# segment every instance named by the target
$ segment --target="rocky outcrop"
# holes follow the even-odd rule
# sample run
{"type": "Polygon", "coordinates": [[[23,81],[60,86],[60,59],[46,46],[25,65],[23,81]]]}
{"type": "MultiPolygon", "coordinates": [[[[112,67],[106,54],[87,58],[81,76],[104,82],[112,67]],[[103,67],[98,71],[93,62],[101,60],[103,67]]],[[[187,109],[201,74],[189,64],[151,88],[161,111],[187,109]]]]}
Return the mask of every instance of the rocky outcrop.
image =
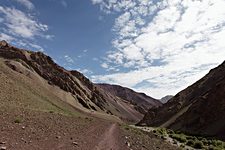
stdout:
{"type": "Polygon", "coordinates": [[[74,77],[70,72],[59,66],[48,56],[41,52],[33,52],[20,49],[16,48],[12,46],[9,46],[9,44],[2,44],[1,47],[0,52],[0,56],[1,56],[8,59],[21,60],[27,63],[35,71],[41,76],[48,81],[49,84],[55,85],[68,92],[70,92],[76,96],[80,97],[85,100],[87,92],[77,83],[74,77]]]}

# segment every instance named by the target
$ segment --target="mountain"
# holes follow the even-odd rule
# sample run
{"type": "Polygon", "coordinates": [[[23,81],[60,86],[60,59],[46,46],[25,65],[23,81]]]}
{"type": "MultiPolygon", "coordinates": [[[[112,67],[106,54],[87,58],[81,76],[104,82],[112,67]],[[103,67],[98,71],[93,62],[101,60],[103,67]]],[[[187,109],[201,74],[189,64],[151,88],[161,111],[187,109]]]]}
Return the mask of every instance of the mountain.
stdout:
{"type": "Polygon", "coordinates": [[[1,133],[0,140],[0,150],[11,149],[20,149],[24,150],[39,149],[55,149],[78,150],[117,149],[127,150],[129,149],[138,150],[142,147],[149,149],[158,149],[173,150],[178,148],[167,143],[150,133],[146,133],[124,124],[128,122],[138,122],[144,115],[135,110],[135,105],[110,93],[95,85],[91,81],[78,71],[69,71],[59,66],[48,56],[40,52],[34,52],[14,47],[1,40],[0,45],[0,129],[1,133]]]}
{"type": "Polygon", "coordinates": [[[10,90],[3,90],[9,88],[7,84],[0,85],[3,89],[0,94],[1,97],[5,97],[4,102],[8,104],[9,98],[14,99],[19,99],[18,102],[24,100],[24,99],[29,100],[33,99],[33,101],[29,101],[26,105],[28,108],[32,102],[38,103],[40,101],[50,102],[55,105],[55,100],[60,103],[64,102],[65,103],[81,111],[82,111],[98,115],[111,116],[116,116],[116,117],[126,121],[137,122],[144,116],[136,110],[134,105],[120,98],[113,95],[92,83],[89,79],[79,72],[74,70],[72,71],[67,70],[61,67],[54,62],[51,57],[48,56],[41,52],[34,52],[22,49],[20,49],[10,45],[5,41],[0,41],[0,56],[1,72],[4,72],[4,76],[12,80],[12,85],[10,85],[10,90]],[[20,91],[26,94],[21,95],[20,91]],[[15,89],[20,86],[20,90],[15,89]],[[11,92],[16,90],[17,92],[11,92]],[[28,95],[25,98],[24,95],[28,95]]]}
{"type": "Polygon", "coordinates": [[[144,117],[138,124],[140,125],[157,126],[169,128],[176,130],[180,130],[192,134],[211,136],[216,136],[216,137],[225,139],[225,77],[225,62],[213,69],[206,75],[201,79],[192,85],[180,92],[171,99],[165,104],[162,107],[150,109],[144,117]]]}
{"type": "Polygon", "coordinates": [[[153,107],[157,107],[162,105],[163,104],[159,101],[143,93],[139,93],[132,90],[128,88],[117,85],[103,84],[96,84],[97,87],[101,88],[105,91],[107,91],[112,94],[112,95],[120,98],[134,105],[135,106],[134,108],[141,113],[144,114],[148,111],[147,110],[153,107]]]}
{"type": "Polygon", "coordinates": [[[172,95],[168,95],[160,99],[160,103],[161,102],[164,104],[168,102],[172,97],[173,99],[173,96],[172,95]]]}

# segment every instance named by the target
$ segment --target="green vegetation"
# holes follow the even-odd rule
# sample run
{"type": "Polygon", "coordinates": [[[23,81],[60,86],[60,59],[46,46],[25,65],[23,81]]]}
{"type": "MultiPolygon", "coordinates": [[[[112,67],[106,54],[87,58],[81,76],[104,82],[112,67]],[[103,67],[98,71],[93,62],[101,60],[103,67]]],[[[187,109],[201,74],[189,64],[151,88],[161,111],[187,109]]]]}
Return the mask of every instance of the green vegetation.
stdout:
{"type": "Polygon", "coordinates": [[[181,134],[171,134],[170,137],[180,142],[181,143],[186,143],[187,140],[185,135],[181,134]]]}
{"type": "Polygon", "coordinates": [[[17,117],[14,121],[14,123],[17,123],[18,124],[22,122],[22,119],[18,118],[17,117]]]}
{"type": "Polygon", "coordinates": [[[189,146],[195,149],[199,149],[216,150],[224,150],[225,148],[225,142],[218,140],[215,139],[198,136],[195,136],[187,135],[179,131],[175,131],[168,129],[163,128],[159,128],[155,130],[154,129],[153,133],[160,138],[165,139],[167,138],[165,137],[169,137],[173,139],[173,144],[180,144],[178,145],[182,148],[185,148],[185,146],[189,146]]]}
{"type": "Polygon", "coordinates": [[[194,148],[201,149],[204,147],[203,143],[200,141],[196,141],[193,146],[194,148]]]}
{"type": "Polygon", "coordinates": [[[50,110],[49,113],[54,113],[54,111],[52,110],[50,110]]]}
{"type": "Polygon", "coordinates": [[[180,145],[181,148],[185,148],[185,145],[183,144],[180,145]]]}
{"type": "Polygon", "coordinates": [[[161,136],[165,136],[167,134],[167,130],[164,128],[160,128],[158,129],[153,131],[153,133],[155,133],[157,135],[161,136]]]}
{"type": "Polygon", "coordinates": [[[193,147],[195,142],[193,141],[195,140],[191,140],[191,139],[187,141],[186,145],[193,147]]]}
{"type": "Polygon", "coordinates": [[[145,135],[143,131],[139,129],[137,129],[126,124],[124,124],[122,125],[122,129],[124,129],[126,131],[128,131],[140,136],[144,136],[145,135]]]}

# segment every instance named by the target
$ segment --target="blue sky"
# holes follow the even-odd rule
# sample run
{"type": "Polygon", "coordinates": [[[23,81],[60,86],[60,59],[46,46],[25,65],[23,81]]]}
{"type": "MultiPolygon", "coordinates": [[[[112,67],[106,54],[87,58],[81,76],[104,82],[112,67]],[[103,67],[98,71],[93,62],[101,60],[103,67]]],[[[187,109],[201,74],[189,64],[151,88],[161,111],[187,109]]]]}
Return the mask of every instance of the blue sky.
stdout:
{"type": "Polygon", "coordinates": [[[183,0],[37,0],[0,0],[0,40],[4,39],[17,46],[23,48],[42,51],[53,58],[57,63],[66,68],[79,70],[95,82],[103,82],[122,85],[147,94],[156,98],[160,98],[166,95],[174,95],[181,90],[198,80],[210,70],[225,60],[225,11],[223,7],[225,4],[225,0],[207,0],[201,1],[183,0]]]}

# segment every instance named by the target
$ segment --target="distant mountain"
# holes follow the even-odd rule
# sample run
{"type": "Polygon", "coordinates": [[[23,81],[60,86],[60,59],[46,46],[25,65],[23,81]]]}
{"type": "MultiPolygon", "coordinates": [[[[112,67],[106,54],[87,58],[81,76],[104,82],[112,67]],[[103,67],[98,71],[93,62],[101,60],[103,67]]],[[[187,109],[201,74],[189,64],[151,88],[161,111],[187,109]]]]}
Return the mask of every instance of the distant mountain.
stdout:
{"type": "MultiPolygon", "coordinates": [[[[135,109],[136,106],[120,98],[115,96],[109,92],[102,89],[95,85],[87,78],[84,75],[77,71],[69,71],[58,65],[48,56],[41,52],[35,52],[17,48],[8,44],[6,41],[0,41],[0,56],[1,72],[6,72],[6,76],[17,83],[10,85],[11,90],[16,89],[16,86],[25,87],[21,89],[24,93],[31,94],[32,96],[20,99],[36,99],[30,97],[39,97],[39,101],[42,100],[46,102],[53,101],[57,99],[69,104],[75,108],[87,112],[98,112],[97,113],[116,116],[124,120],[136,122],[140,120],[144,116],[135,109]],[[37,93],[38,89],[41,91],[37,93]]],[[[20,93],[14,92],[8,93],[11,91],[7,90],[0,92],[0,97],[5,97],[6,95],[10,95],[16,98],[21,97],[20,93]]],[[[7,83],[2,86],[3,90],[5,88],[9,86],[7,83]]],[[[29,108],[30,105],[25,105],[29,108]]]]}
{"type": "Polygon", "coordinates": [[[212,136],[216,136],[225,139],[225,77],[225,62],[214,69],[211,70],[208,74],[198,81],[192,85],[180,92],[165,104],[162,107],[150,109],[143,119],[140,121],[139,125],[158,126],[170,128],[176,130],[180,130],[188,133],[201,135],[212,136]]]}
{"type": "Polygon", "coordinates": [[[138,111],[143,114],[147,112],[147,110],[153,107],[157,107],[162,105],[162,103],[158,100],[155,99],[151,97],[146,95],[147,94],[141,93],[135,92],[135,91],[128,88],[117,85],[103,84],[96,84],[96,86],[101,88],[106,91],[107,91],[113,95],[122,99],[128,102],[129,102],[135,106],[134,108],[138,111]]]}
{"type": "Polygon", "coordinates": [[[174,97],[172,95],[168,95],[160,99],[161,102],[165,104],[166,103],[172,98],[174,97]]]}

